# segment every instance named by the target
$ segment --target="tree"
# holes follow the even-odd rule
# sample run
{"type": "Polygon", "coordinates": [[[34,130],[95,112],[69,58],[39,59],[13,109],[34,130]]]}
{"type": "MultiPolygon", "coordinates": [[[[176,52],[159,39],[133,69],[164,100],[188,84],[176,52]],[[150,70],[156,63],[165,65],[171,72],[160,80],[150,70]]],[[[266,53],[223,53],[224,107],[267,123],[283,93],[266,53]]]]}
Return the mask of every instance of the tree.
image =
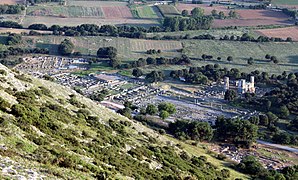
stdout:
{"type": "Polygon", "coordinates": [[[279,144],[290,144],[291,140],[291,139],[290,135],[286,132],[279,132],[275,134],[274,134],[272,138],[273,141],[279,144]]]}
{"type": "Polygon", "coordinates": [[[229,13],[229,17],[232,18],[237,18],[237,14],[235,10],[231,10],[229,13]]]}
{"type": "Polygon", "coordinates": [[[269,122],[268,116],[265,114],[263,115],[261,115],[259,116],[260,122],[259,124],[264,126],[268,126],[269,122]]]}
{"type": "Polygon", "coordinates": [[[265,169],[259,161],[253,156],[245,156],[237,166],[238,169],[242,172],[253,175],[259,175],[266,171],[265,169]]]}
{"type": "Polygon", "coordinates": [[[227,59],[227,61],[231,62],[232,60],[233,62],[233,57],[232,56],[228,56],[227,59]]]}
{"type": "Polygon", "coordinates": [[[163,81],[164,77],[164,76],[163,72],[157,71],[152,71],[151,73],[147,74],[145,78],[148,82],[152,83],[154,82],[163,81]]]}
{"type": "Polygon", "coordinates": [[[272,112],[268,112],[267,114],[266,112],[267,118],[268,116],[269,125],[273,125],[278,121],[278,117],[274,114],[272,112]]]}
{"type": "Polygon", "coordinates": [[[185,17],[189,16],[189,12],[187,10],[183,10],[181,14],[183,14],[181,15],[185,17]]]}
{"type": "Polygon", "coordinates": [[[255,64],[254,63],[254,59],[251,57],[250,57],[247,62],[249,65],[255,64]]]}
{"type": "Polygon", "coordinates": [[[165,102],[163,102],[158,105],[158,110],[161,111],[166,111],[170,114],[174,114],[176,112],[176,108],[174,104],[165,102]]]}
{"type": "Polygon", "coordinates": [[[137,68],[135,69],[133,69],[132,75],[136,77],[139,77],[143,75],[143,73],[141,69],[137,68]]]}
{"type": "Polygon", "coordinates": [[[216,138],[220,141],[227,141],[247,148],[251,146],[253,142],[255,142],[256,139],[258,134],[258,126],[255,125],[251,123],[247,120],[237,119],[227,119],[223,117],[218,117],[215,123],[216,133],[216,138]]]}
{"type": "Polygon", "coordinates": [[[20,43],[22,39],[22,36],[18,34],[12,33],[7,37],[7,45],[15,45],[20,43]]]}
{"type": "Polygon", "coordinates": [[[265,59],[269,60],[271,57],[269,54],[266,54],[265,57],[265,59]]]}
{"type": "Polygon", "coordinates": [[[192,17],[197,18],[198,17],[202,17],[204,14],[204,9],[196,7],[197,8],[194,8],[191,12],[192,17]]]}
{"type": "Polygon", "coordinates": [[[131,113],[131,109],[128,107],[123,108],[125,109],[119,109],[117,112],[126,117],[130,119],[132,118],[131,113]]]}
{"type": "Polygon", "coordinates": [[[224,95],[224,99],[228,101],[234,101],[236,99],[237,95],[236,91],[234,90],[227,90],[224,95]]]}
{"type": "Polygon", "coordinates": [[[286,108],[288,107],[284,105],[282,106],[281,106],[279,110],[280,116],[280,117],[285,118],[287,118],[290,114],[290,112],[288,108],[286,108]]]}
{"type": "Polygon", "coordinates": [[[47,26],[43,24],[31,24],[28,28],[28,29],[41,30],[47,30],[47,26]]]}
{"type": "Polygon", "coordinates": [[[167,111],[163,110],[161,111],[160,112],[159,117],[163,119],[163,120],[169,117],[169,115],[170,115],[167,111]]]}
{"type": "Polygon", "coordinates": [[[274,62],[275,60],[276,62],[277,58],[276,56],[272,56],[271,55],[270,60],[274,62]]]}
{"type": "Polygon", "coordinates": [[[217,11],[218,10],[214,9],[211,11],[211,15],[215,17],[218,16],[217,11]]]}
{"type": "Polygon", "coordinates": [[[119,66],[121,63],[120,59],[116,57],[112,57],[114,58],[110,58],[109,62],[111,66],[111,67],[115,68],[119,66]]]}
{"type": "Polygon", "coordinates": [[[74,45],[69,39],[64,39],[60,44],[58,47],[58,52],[62,55],[70,55],[73,51],[75,46],[74,45]]]}
{"type": "Polygon", "coordinates": [[[157,107],[152,104],[148,104],[146,108],[146,112],[147,114],[152,115],[156,114],[158,111],[157,107]]]}
{"type": "Polygon", "coordinates": [[[219,19],[225,19],[225,15],[224,12],[220,11],[218,15],[219,17],[219,19]]]}
{"type": "Polygon", "coordinates": [[[294,131],[298,131],[298,116],[296,116],[296,118],[291,121],[290,124],[291,127],[294,131]]]}
{"type": "Polygon", "coordinates": [[[102,58],[111,58],[109,59],[114,58],[117,56],[117,49],[111,46],[109,47],[102,47],[98,49],[97,53],[97,57],[102,58]]]}

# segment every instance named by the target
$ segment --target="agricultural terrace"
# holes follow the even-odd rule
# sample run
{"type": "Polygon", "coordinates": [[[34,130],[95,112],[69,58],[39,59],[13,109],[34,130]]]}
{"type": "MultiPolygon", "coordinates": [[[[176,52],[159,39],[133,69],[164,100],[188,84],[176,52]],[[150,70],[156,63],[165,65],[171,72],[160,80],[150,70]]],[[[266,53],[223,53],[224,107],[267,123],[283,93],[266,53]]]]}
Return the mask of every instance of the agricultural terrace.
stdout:
{"type": "MultiPolygon", "coordinates": [[[[67,37],[74,43],[76,48],[75,51],[79,51],[83,54],[88,55],[94,55],[95,57],[97,51],[99,47],[103,47],[112,46],[118,49],[119,57],[126,61],[129,60],[135,60],[141,57],[148,57],[145,53],[148,49],[152,49],[154,48],[163,50],[161,56],[170,57],[178,55],[177,50],[182,48],[181,42],[177,41],[159,41],[149,40],[133,39],[123,38],[107,37],[98,36],[94,37],[67,37]]],[[[23,37],[24,41],[20,46],[27,47],[35,47],[46,48],[50,49],[50,54],[57,54],[57,49],[58,45],[64,39],[59,36],[27,36],[23,37]]]]}
{"type": "Polygon", "coordinates": [[[166,17],[167,16],[178,16],[182,14],[177,10],[175,6],[171,5],[159,5],[157,6],[162,14],[162,15],[166,17]]]}
{"type": "Polygon", "coordinates": [[[6,4],[10,5],[17,4],[22,4],[26,1],[24,0],[1,0],[0,3],[1,4],[6,4]]]}
{"type": "Polygon", "coordinates": [[[262,35],[270,37],[276,37],[286,39],[287,37],[291,37],[294,41],[298,41],[298,27],[287,27],[285,28],[268,29],[266,29],[256,30],[255,32],[260,35],[262,35]]]}
{"type": "Polygon", "coordinates": [[[237,26],[249,26],[270,25],[292,25],[294,22],[286,15],[284,13],[270,10],[252,10],[245,9],[241,10],[236,10],[237,14],[238,12],[239,18],[237,19],[223,19],[225,20],[215,19],[214,22],[213,27],[237,26]]]}
{"type": "Polygon", "coordinates": [[[218,56],[222,58],[221,62],[216,60],[203,62],[204,61],[195,61],[198,65],[214,63],[218,63],[225,67],[232,68],[238,68],[245,72],[250,72],[254,70],[264,71],[272,73],[281,73],[284,71],[296,71],[298,67],[298,57],[297,55],[298,43],[260,43],[246,42],[224,41],[218,41],[206,40],[202,41],[189,40],[183,41],[184,51],[187,55],[193,58],[200,58],[203,54],[212,55],[215,60],[218,56]],[[273,56],[276,56],[280,63],[275,64],[265,59],[265,54],[269,54],[273,56]],[[249,57],[254,58],[255,65],[247,65],[247,61],[249,57]],[[226,60],[228,56],[232,56],[234,60],[230,63],[226,60]]]}

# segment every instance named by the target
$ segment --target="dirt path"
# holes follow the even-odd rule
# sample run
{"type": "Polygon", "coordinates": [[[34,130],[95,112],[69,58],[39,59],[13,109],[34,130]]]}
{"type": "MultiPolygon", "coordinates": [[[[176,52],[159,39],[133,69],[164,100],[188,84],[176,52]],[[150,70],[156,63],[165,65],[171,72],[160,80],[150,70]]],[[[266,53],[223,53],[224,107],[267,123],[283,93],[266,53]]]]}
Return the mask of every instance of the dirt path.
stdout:
{"type": "Polygon", "coordinates": [[[276,148],[288,151],[295,153],[297,153],[298,155],[298,149],[289,147],[290,146],[278,145],[280,144],[275,144],[268,142],[260,140],[257,140],[257,143],[273,147],[277,147],[276,148]]]}

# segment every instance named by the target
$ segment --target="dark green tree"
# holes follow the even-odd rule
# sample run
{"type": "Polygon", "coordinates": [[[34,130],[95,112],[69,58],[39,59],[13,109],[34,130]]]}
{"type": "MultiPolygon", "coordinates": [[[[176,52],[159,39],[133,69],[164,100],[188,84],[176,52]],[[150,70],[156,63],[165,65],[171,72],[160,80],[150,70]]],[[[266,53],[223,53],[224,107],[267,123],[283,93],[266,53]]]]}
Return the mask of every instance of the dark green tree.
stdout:
{"type": "Polygon", "coordinates": [[[176,108],[174,104],[165,102],[163,102],[158,105],[158,110],[161,111],[166,111],[170,114],[174,114],[176,112],[176,108]]]}
{"type": "Polygon", "coordinates": [[[142,70],[138,68],[134,69],[133,68],[132,74],[133,76],[138,77],[142,76],[143,74],[142,70]]]}
{"type": "Polygon", "coordinates": [[[62,41],[58,47],[58,52],[62,55],[70,55],[73,51],[75,46],[74,45],[69,39],[66,39],[62,41]]]}
{"type": "Polygon", "coordinates": [[[117,49],[111,46],[109,47],[102,47],[98,49],[97,53],[97,57],[102,58],[111,58],[109,59],[114,58],[117,56],[117,49]]]}
{"type": "Polygon", "coordinates": [[[236,91],[232,89],[233,90],[227,90],[224,95],[224,99],[228,101],[234,101],[236,99],[237,95],[236,91]]]}
{"type": "Polygon", "coordinates": [[[148,104],[146,108],[146,112],[147,114],[152,115],[156,114],[158,111],[157,107],[156,106],[152,104],[148,104]]]}
{"type": "Polygon", "coordinates": [[[163,119],[163,120],[169,117],[169,115],[170,115],[167,111],[164,110],[160,111],[159,116],[159,117],[163,119]]]}
{"type": "Polygon", "coordinates": [[[191,12],[191,16],[195,18],[199,17],[204,16],[204,9],[196,7],[197,8],[194,8],[191,12]]]}

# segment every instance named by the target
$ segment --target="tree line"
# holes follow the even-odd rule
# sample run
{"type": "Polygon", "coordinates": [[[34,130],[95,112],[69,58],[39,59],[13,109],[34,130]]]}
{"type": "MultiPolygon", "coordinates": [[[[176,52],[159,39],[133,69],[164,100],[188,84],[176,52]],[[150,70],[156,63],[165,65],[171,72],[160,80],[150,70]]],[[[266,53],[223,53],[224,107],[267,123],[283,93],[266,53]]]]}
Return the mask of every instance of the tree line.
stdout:
{"type": "Polygon", "coordinates": [[[25,54],[49,54],[49,50],[45,48],[33,48],[31,49],[27,48],[23,48],[15,47],[17,48],[11,47],[7,48],[7,50],[1,51],[0,52],[0,58],[6,58],[10,56],[21,56],[25,54]]]}
{"type": "Polygon", "coordinates": [[[21,11],[25,10],[25,7],[22,5],[18,4],[14,5],[10,5],[4,4],[5,5],[0,5],[0,14],[17,14],[21,13],[21,11]]]}

